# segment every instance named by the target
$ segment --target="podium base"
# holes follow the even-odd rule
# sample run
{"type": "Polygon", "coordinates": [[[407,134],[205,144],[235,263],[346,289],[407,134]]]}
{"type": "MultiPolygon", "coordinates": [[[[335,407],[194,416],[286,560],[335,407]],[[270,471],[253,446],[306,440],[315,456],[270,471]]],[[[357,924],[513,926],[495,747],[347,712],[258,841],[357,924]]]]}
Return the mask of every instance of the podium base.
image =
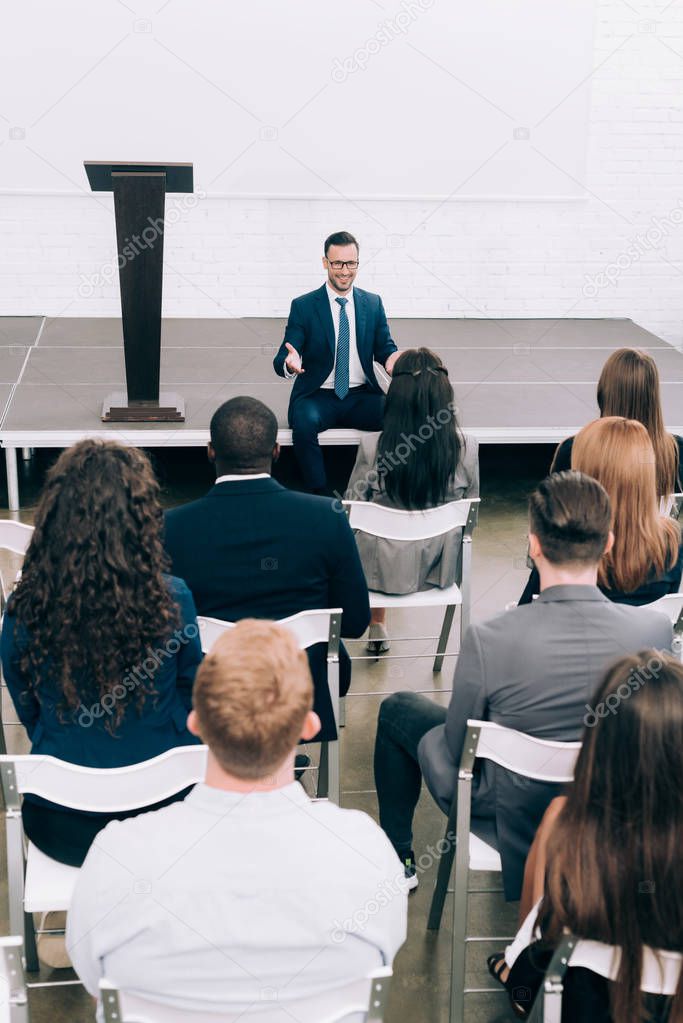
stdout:
{"type": "Polygon", "coordinates": [[[129,401],[126,392],[113,392],[106,397],[103,406],[101,416],[102,422],[126,422],[130,423],[151,422],[185,422],[185,400],[177,393],[161,393],[158,401],[141,400],[137,401],[129,401]]]}

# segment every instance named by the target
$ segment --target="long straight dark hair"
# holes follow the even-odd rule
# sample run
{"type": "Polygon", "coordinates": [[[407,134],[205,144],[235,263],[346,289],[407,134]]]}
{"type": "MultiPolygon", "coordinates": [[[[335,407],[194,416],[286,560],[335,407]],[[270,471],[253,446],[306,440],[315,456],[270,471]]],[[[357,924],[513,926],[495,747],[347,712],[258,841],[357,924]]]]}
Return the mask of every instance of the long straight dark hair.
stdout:
{"type": "MultiPolygon", "coordinates": [[[[594,725],[586,729],[568,799],[554,825],[548,841],[545,895],[538,914],[543,940],[555,947],[565,927],[579,937],[623,948],[617,980],[610,986],[612,1019],[617,1023],[639,1023],[643,1017],[640,986],[644,946],[683,953],[683,785],[683,666],[671,656],[651,649],[622,658],[609,669],[594,699],[594,725]]],[[[669,1023],[683,1022],[683,970],[668,1018],[669,1023]]]]}
{"type": "Polygon", "coordinates": [[[465,442],[458,425],[453,391],[446,368],[439,357],[427,348],[405,350],[395,362],[391,383],[386,398],[383,429],[379,439],[377,466],[381,486],[391,501],[408,510],[419,510],[445,502],[450,481],[460,461],[465,442]]]}

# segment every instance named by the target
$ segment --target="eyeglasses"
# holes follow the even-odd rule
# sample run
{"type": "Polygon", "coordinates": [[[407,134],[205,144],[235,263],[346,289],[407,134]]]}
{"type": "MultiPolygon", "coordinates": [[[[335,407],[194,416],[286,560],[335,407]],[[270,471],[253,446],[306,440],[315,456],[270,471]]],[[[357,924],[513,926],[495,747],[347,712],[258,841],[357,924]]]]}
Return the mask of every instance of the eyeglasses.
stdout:
{"type": "Polygon", "coordinates": [[[331,261],[328,260],[328,265],[335,270],[340,270],[345,267],[351,270],[356,270],[359,264],[358,261],[353,260],[347,261],[341,261],[337,260],[331,261]]]}

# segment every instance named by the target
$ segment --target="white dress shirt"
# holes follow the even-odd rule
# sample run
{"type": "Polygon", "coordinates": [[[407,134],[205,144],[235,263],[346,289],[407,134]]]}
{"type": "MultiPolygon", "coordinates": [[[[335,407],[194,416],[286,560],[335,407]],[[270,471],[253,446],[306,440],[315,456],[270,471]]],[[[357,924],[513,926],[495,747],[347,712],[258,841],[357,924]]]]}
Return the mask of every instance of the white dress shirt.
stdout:
{"type": "Polygon", "coordinates": [[[256,473],[254,474],[228,474],[220,476],[215,481],[215,485],[220,484],[225,482],[257,479],[270,478],[270,473],[256,473]]]}
{"type": "Polygon", "coordinates": [[[97,997],[99,979],[104,976],[124,991],[183,1010],[242,1013],[264,998],[275,999],[282,1005],[364,977],[371,969],[390,963],[406,937],[407,897],[403,868],[383,831],[363,812],[340,808],[328,801],[312,802],[297,782],[269,792],[236,793],[198,784],[184,801],[107,826],[96,838],[78,875],[67,922],[67,946],[74,967],[89,993],[97,997]]]}

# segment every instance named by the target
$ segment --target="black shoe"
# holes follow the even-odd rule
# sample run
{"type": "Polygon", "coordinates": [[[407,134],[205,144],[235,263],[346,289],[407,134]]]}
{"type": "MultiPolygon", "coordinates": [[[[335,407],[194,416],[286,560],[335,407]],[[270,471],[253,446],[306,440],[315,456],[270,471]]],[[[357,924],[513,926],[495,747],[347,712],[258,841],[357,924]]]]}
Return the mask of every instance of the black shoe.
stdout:
{"type": "Polygon", "coordinates": [[[295,758],[295,769],[294,776],[296,781],[300,781],[306,768],[310,767],[311,763],[310,756],[303,754],[297,754],[295,758]]]}

